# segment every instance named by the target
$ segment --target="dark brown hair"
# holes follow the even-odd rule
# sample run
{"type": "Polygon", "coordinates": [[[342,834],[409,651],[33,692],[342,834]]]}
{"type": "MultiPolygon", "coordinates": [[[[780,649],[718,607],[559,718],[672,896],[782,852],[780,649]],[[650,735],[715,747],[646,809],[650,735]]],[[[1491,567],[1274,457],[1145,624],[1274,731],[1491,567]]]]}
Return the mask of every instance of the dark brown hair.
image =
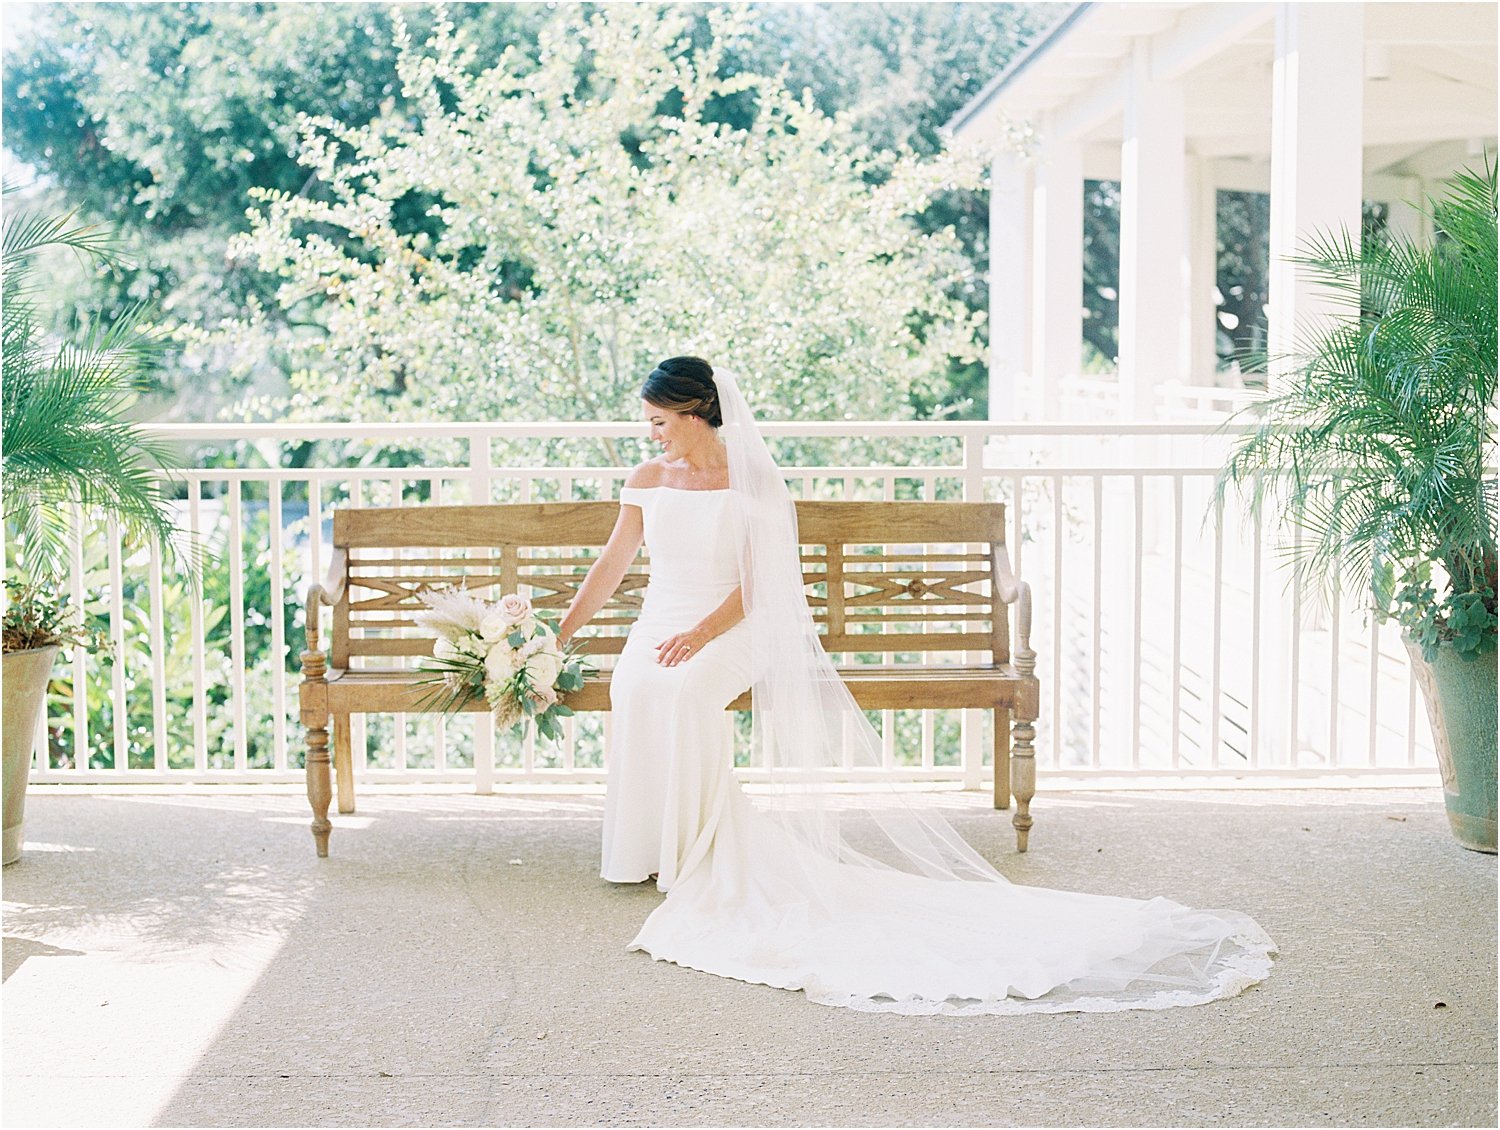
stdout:
{"type": "Polygon", "coordinates": [[[706,360],[692,356],[680,356],[667,359],[658,364],[646,378],[640,393],[642,399],[653,405],[672,412],[697,416],[716,428],[722,426],[722,417],[712,368],[706,360]]]}

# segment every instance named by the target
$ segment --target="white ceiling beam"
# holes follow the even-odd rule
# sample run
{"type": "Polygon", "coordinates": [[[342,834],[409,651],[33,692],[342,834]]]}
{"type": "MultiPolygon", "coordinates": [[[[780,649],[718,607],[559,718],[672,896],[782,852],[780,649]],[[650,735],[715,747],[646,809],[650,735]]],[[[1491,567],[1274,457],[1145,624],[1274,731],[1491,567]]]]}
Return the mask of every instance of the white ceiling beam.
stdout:
{"type": "Polygon", "coordinates": [[[1059,136],[1080,137],[1122,113],[1126,90],[1126,81],[1123,73],[1117,72],[1111,76],[1096,83],[1087,95],[1057,109],[1054,126],[1059,136]]]}
{"type": "Polygon", "coordinates": [[[1089,180],[1107,180],[1118,181],[1121,176],[1121,147],[1118,140],[1104,142],[1089,142],[1083,146],[1083,176],[1089,180]]]}
{"type": "Polygon", "coordinates": [[[1442,141],[1451,141],[1464,144],[1471,138],[1488,139],[1491,153],[1495,152],[1494,119],[1476,118],[1466,122],[1455,118],[1445,120],[1439,129],[1433,122],[1418,115],[1412,115],[1400,121],[1374,123],[1366,129],[1365,137],[1373,144],[1393,145],[1426,142],[1430,144],[1442,141]]]}
{"type": "Polygon", "coordinates": [[[1272,90],[1270,81],[1237,84],[1232,87],[1224,86],[1212,89],[1201,89],[1195,85],[1189,87],[1186,92],[1190,112],[1196,110],[1207,114],[1218,113],[1237,114],[1252,113],[1259,116],[1269,115],[1272,90]]]}
{"type": "Polygon", "coordinates": [[[1403,76],[1411,74],[1418,76],[1418,81],[1428,80],[1447,81],[1450,96],[1454,84],[1469,86],[1493,96],[1497,86],[1497,67],[1493,56],[1486,62],[1479,62],[1448,49],[1442,49],[1441,57],[1433,58],[1404,58],[1398,54],[1394,60],[1392,81],[1401,81],[1403,76]]]}
{"type": "Polygon", "coordinates": [[[1366,104],[1382,114],[1420,111],[1439,122],[1456,109],[1466,117],[1471,112],[1487,112],[1491,121],[1495,120],[1494,100],[1496,91],[1494,86],[1485,87],[1439,78],[1417,80],[1397,79],[1365,83],[1366,104]],[[1482,106],[1483,95],[1488,95],[1489,108],[1482,106]]]}
{"type": "Polygon", "coordinates": [[[1467,43],[1444,45],[1442,49],[1444,52],[1485,68],[1493,74],[1496,67],[1495,48],[1493,44],[1488,46],[1467,43]]]}
{"type": "Polygon", "coordinates": [[[1270,131],[1268,127],[1264,132],[1217,136],[1195,141],[1194,148],[1197,154],[1204,157],[1217,159],[1234,158],[1268,158],[1270,146],[1270,131]]]}
{"type": "Polygon", "coordinates": [[[1152,36],[1170,27],[1184,10],[1194,6],[1188,3],[1109,3],[1098,5],[1102,10],[1103,19],[1100,24],[1124,38],[1152,36]]]}
{"type": "Polygon", "coordinates": [[[1107,36],[1080,30],[1068,38],[1065,50],[1070,58],[1092,58],[1117,59],[1121,57],[1122,51],[1119,39],[1111,34],[1107,36]]]}
{"type": "Polygon", "coordinates": [[[1237,147],[1230,150],[1236,152],[1246,138],[1257,138],[1268,142],[1271,126],[1268,115],[1245,114],[1233,117],[1219,116],[1206,119],[1190,113],[1187,117],[1186,132],[1194,147],[1194,151],[1201,154],[1219,152],[1226,141],[1237,147]]]}
{"type": "Polygon", "coordinates": [[[1427,148],[1431,143],[1427,142],[1419,145],[1405,144],[1401,145],[1367,144],[1364,151],[1364,163],[1367,173],[1382,173],[1427,148]]]}
{"type": "Polygon", "coordinates": [[[1364,197],[1368,200],[1375,200],[1393,203],[1418,201],[1420,193],[1420,178],[1408,175],[1396,175],[1377,172],[1371,172],[1367,169],[1363,178],[1364,197]]]}
{"type": "Polygon", "coordinates": [[[1270,173],[1269,155],[1262,159],[1250,161],[1235,159],[1219,159],[1209,162],[1212,180],[1216,188],[1226,191],[1268,193],[1270,189],[1270,173]]]}
{"type": "Polygon", "coordinates": [[[1443,44],[1471,45],[1486,44],[1493,48],[1497,41],[1497,7],[1492,3],[1370,3],[1366,5],[1366,42],[1381,42],[1399,46],[1443,44]]]}
{"type": "Polygon", "coordinates": [[[1490,44],[1493,50],[1494,39],[1492,35],[1487,41],[1481,36],[1470,35],[1466,36],[1458,33],[1449,34],[1445,32],[1424,34],[1419,31],[1415,33],[1398,32],[1380,36],[1372,35],[1367,38],[1367,42],[1381,43],[1397,47],[1440,47],[1451,48],[1471,46],[1477,42],[1490,44]]]}
{"type": "MultiPolygon", "coordinates": [[[[1428,180],[1445,179],[1460,167],[1468,167],[1474,169],[1481,167],[1481,158],[1468,153],[1466,144],[1460,142],[1446,142],[1431,146],[1407,159],[1403,164],[1404,170],[1428,180]]],[[[1492,136],[1489,140],[1491,161],[1495,152],[1495,140],[1492,136]]]]}
{"type": "Polygon", "coordinates": [[[1175,26],[1153,41],[1151,53],[1151,79],[1158,81],[1168,81],[1179,78],[1221,52],[1242,44],[1247,36],[1274,18],[1273,5],[1265,3],[1223,3],[1197,5],[1180,16],[1175,26]]]}

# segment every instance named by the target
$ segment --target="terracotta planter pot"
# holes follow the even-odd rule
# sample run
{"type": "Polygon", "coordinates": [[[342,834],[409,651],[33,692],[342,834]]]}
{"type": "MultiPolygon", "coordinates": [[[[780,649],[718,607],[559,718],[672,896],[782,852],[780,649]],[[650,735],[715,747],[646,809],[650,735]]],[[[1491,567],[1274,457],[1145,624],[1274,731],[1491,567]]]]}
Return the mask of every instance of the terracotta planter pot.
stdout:
{"type": "Polygon", "coordinates": [[[1463,847],[1493,854],[1497,849],[1497,649],[1492,645],[1475,655],[1461,656],[1450,646],[1441,646],[1431,664],[1424,660],[1420,647],[1404,640],[1425,699],[1443,783],[1448,818],[1454,836],[1463,847]]]}
{"type": "Polygon", "coordinates": [[[3,863],[9,865],[20,857],[23,831],[25,792],[31,766],[33,741],[45,701],[46,688],[59,646],[52,646],[7,654],[3,658],[3,713],[0,724],[3,729],[3,863]]]}

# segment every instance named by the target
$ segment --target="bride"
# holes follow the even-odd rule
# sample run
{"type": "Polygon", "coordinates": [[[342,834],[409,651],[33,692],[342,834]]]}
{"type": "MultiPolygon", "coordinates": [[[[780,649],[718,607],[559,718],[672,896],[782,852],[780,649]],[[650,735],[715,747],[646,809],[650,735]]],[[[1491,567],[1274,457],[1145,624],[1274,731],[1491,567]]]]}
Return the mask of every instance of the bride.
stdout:
{"type": "Polygon", "coordinates": [[[957,1014],[1118,1010],[1196,1004],[1233,995],[1268,976],[1275,943],[1242,913],[1196,911],[1165,899],[1136,900],[1012,885],[937,815],[908,807],[893,788],[858,807],[829,784],[836,771],[880,764],[879,740],[820,646],[805,598],[793,503],[733,376],[696,357],[673,357],[650,372],[641,391],[644,414],[662,454],[632,469],[623,487],[615,529],[559,627],[569,639],[605,604],[644,542],[650,549],[651,575],[642,607],[611,678],[612,725],[600,874],[613,883],[655,882],[666,895],[629,947],[704,972],[806,993],[813,1001],[868,1011],[957,1014]],[[750,801],[733,774],[733,727],[726,706],[751,688],[753,756],[771,780],[762,804],[750,801]]]}

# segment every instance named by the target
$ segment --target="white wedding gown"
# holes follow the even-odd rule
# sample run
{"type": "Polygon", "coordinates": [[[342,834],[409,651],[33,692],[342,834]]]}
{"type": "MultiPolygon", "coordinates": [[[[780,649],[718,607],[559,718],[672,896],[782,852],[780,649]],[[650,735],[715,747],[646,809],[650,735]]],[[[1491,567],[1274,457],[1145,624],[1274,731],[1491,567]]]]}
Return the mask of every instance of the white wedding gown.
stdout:
{"type": "Polygon", "coordinates": [[[601,873],[609,881],[634,884],[655,875],[666,895],[629,947],[704,972],[806,993],[815,1002],[869,1011],[951,1014],[1120,1010],[1195,1004],[1234,995],[1268,975],[1275,943],[1244,913],[1195,911],[1162,898],[1139,900],[1049,890],[996,881],[942,880],[830,860],[802,845],[749,799],[732,773],[732,716],[724,708],[751,684],[749,626],[744,621],[674,668],[656,663],[656,643],[695,625],[739,585],[738,537],[730,490],[622,489],[621,503],[641,507],[652,571],[643,606],[611,679],[612,725],[601,873]]]}

